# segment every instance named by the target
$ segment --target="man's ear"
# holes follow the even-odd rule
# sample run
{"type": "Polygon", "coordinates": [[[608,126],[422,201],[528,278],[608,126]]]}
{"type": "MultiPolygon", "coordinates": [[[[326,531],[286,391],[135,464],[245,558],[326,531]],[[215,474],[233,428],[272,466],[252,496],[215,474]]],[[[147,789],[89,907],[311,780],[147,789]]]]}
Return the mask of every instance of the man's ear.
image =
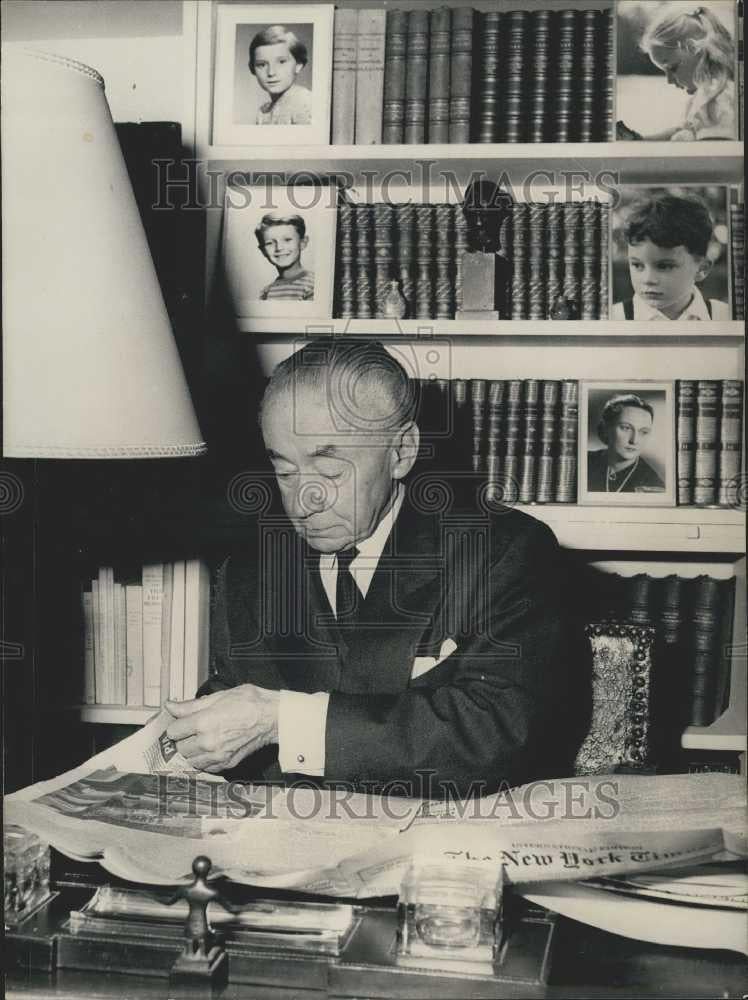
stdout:
{"type": "Polygon", "coordinates": [[[402,479],[412,468],[418,455],[420,439],[420,432],[415,422],[411,421],[396,432],[392,446],[391,473],[393,479],[402,479]]]}
{"type": "Polygon", "coordinates": [[[712,268],[712,263],[707,256],[700,259],[695,280],[698,282],[702,282],[708,275],[712,268]]]}

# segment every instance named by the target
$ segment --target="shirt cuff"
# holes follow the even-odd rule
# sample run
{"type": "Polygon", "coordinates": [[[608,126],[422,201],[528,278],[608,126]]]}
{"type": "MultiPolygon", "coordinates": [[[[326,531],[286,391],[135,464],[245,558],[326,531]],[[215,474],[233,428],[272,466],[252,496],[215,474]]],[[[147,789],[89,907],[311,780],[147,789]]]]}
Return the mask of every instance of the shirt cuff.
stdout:
{"type": "Polygon", "coordinates": [[[292,772],[319,777],[324,776],[326,722],[330,693],[320,692],[314,694],[285,690],[280,690],[278,728],[279,738],[279,764],[282,772],[292,772]]]}

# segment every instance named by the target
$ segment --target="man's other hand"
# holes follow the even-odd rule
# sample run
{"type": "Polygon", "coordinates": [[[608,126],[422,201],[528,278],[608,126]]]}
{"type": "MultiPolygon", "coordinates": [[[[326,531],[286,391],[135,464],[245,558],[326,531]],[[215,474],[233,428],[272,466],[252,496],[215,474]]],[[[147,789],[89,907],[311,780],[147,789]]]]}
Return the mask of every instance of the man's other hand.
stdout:
{"type": "Polygon", "coordinates": [[[180,752],[196,769],[216,773],[236,766],[241,760],[262,747],[278,740],[278,718],[279,692],[258,687],[251,684],[246,684],[188,701],[166,701],[165,708],[177,719],[167,728],[167,736],[175,741],[180,752]]]}

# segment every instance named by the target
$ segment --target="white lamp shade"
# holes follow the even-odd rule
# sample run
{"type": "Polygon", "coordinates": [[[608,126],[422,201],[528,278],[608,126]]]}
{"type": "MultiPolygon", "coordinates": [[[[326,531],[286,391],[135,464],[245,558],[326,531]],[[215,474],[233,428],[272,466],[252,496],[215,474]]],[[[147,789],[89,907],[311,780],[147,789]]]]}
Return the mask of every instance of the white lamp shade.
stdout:
{"type": "Polygon", "coordinates": [[[2,65],[3,359],[4,365],[3,445],[5,457],[76,458],[126,458],[198,455],[205,450],[161,292],[99,74],[78,62],[45,53],[24,51],[4,53],[2,65]]]}

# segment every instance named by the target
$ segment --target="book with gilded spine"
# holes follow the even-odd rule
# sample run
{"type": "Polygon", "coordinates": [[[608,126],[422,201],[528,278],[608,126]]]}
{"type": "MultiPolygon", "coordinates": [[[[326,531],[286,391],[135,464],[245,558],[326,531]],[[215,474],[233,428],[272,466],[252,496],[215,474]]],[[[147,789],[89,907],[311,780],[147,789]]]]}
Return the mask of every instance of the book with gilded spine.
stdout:
{"type": "Polygon", "coordinates": [[[697,505],[712,505],[716,503],[717,495],[720,382],[700,379],[697,384],[695,438],[694,487],[693,503],[697,505]]]}
{"type": "Polygon", "coordinates": [[[500,56],[502,37],[502,27],[505,22],[505,15],[497,11],[485,11],[478,14],[476,57],[479,65],[476,73],[475,130],[475,141],[479,143],[493,143],[498,142],[500,97],[499,88],[500,56]]]}
{"type": "Polygon", "coordinates": [[[677,384],[676,399],[677,488],[677,504],[688,505],[693,503],[696,415],[696,397],[697,385],[695,380],[679,380],[677,384]]]}
{"type": "Polygon", "coordinates": [[[522,454],[519,479],[519,489],[518,498],[520,503],[531,503],[535,500],[536,490],[536,472],[538,445],[538,426],[540,391],[540,381],[536,379],[525,379],[523,383],[522,398],[523,405],[522,414],[522,454]]]}
{"type": "Polygon", "coordinates": [[[452,9],[446,6],[432,10],[431,23],[429,59],[428,111],[428,124],[427,133],[428,143],[449,143],[450,101],[451,22],[452,16],[452,9]]]}
{"type": "Polygon", "coordinates": [[[575,10],[561,10],[556,16],[555,57],[555,99],[552,120],[552,142],[572,142],[575,123],[574,111],[575,105],[575,85],[579,68],[579,56],[577,42],[577,20],[579,12],[575,10]]]}
{"type": "Polygon", "coordinates": [[[555,490],[555,502],[560,503],[575,503],[577,499],[577,457],[578,435],[578,382],[574,380],[561,380],[560,401],[557,474],[555,490]]]}
{"type": "Polygon", "coordinates": [[[526,137],[527,129],[526,98],[528,87],[526,76],[527,62],[526,55],[529,15],[527,11],[518,9],[506,13],[506,46],[501,74],[502,111],[499,124],[499,141],[515,143],[523,141],[526,137]]]}
{"type": "Polygon", "coordinates": [[[739,380],[721,380],[721,400],[719,434],[718,475],[718,492],[717,501],[720,505],[738,507],[741,502],[739,498],[742,445],[743,382],[739,380]]]}
{"type": "Polygon", "coordinates": [[[399,144],[403,142],[404,134],[406,65],[408,11],[389,8],[386,12],[385,37],[385,60],[383,86],[382,125],[382,143],[387,144],[399,144]]]}
{"type": "Polygon", "coordinates": [[[559,384],[558,380],[544,380],[541,384],[541,405],[539,423],[539,435],[537,467],[536,503],[551,503],[554,498],[554,477],[556,457],[558,422],[559,384]]]}
{"type": "Polygon", "coordinates": [[[551,91],[550,82],[552,69],[550,56],[551,52],[551,34],[553,14],[549,9],[530,12],[531,65],[528,85],[530,92],[528,116],[528,141],[536,143],[545,142],[550,134],[549,108],[551,101],[551,91]]]}
{"type": "Polygon", "coordinates": [[[471,111],[473,64],[473,29],[476,12],[471,8],[457,7],[452,12],[452,24],[450,54],[449,138],[450,143],[469,143],[471,138],[471,111]]]}
{"type": "Polygon", "coordinates": [[[472,472],[477,473],[483,471],[485,464],[485,456],[484,452],[486,437],[484,431],[486,422],[487,400],[487,380],[474,378],[470,380],[470,397],[472,416],[472,472]]]}
{"type": "Polygon", "coordinates": [[[429,54],[430,14],[428,10],[413,9],[408,12],[406,48],[405,99],[403,131],[404,141],[407,145],[425,143],[427,117],[426,110],[428,91],[428,58],[429,54]]]}
{"type": "Polygon", "coordinates": [[[490,380],[488,386],[488,399],[486,429],[486,466],[488,499],[499,499],[499,488],[502,460],[501,455],[503,444],[505,397],[505,382],[501,380],[490,380]]]}
{"type": "Polygon", "coordinates": [[[745,207],[743,203],[731,203],[730,208],[730,231],[732,270],[732,288],[733,320],[745,320],[745,207]]]}

